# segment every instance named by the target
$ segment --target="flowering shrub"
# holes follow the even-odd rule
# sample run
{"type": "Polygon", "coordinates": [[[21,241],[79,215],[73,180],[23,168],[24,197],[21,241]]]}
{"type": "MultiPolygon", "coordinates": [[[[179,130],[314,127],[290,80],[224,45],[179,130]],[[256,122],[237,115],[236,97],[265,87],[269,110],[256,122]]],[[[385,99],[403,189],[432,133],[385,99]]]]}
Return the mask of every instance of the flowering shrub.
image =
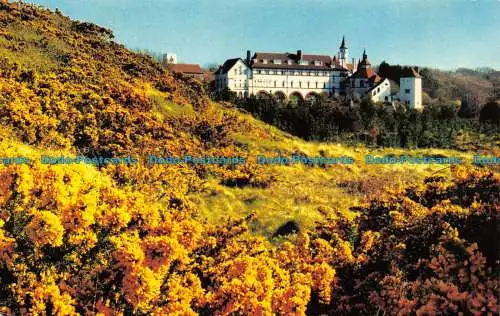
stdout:
{"type": "MultiPolygon", "coordinates": [[[[379,196],[368,204],[351,209],[357,216],[346,218],[340,212],[317,223],[317,228],[278,241],[256,236],[249,230],[253,217],[209,225],[199,215],[188,194],[202,189],[207,178],[214,177],[223,185],[267,188],[275,179],[256,164],[233,166],[204,165],[178,166],[113,165],[92,167],[85,165],[42,165],[33,161],[28,165],[0,165],[0,312],[9,315],[303,315],[307,314],[362,315],[414,315],[439,314],[498,315],[499,211],[499,175],[487,168],[454,168],[452,179],[431,177],[418,186],[379,196]]],[[[43,152],[96,155],[170,155],[245,156],[245,151],[233,143],[231,133],[248,133],[270,140],[270,132],[245,123],[233,114],[211,106],[197,84],[169,74],[149,58],[134,54],[110,40],[112,32],[90,24],[74,23],[60,15],[26,4],[0,2],[0,77],[0,155],[7,157],[20,154],[38,156],[43,152]],[[190,115],[159,118],[153,114],[148,96],[151,89],[174,103],[193,104],[196,111],[190,115]],[[23,59],[29,50],[40,59],[23,59]],[[58,46],[51,53],[38,46],[58,46]],[[51,61],[46,67],[40,61],[51,61]]]]}

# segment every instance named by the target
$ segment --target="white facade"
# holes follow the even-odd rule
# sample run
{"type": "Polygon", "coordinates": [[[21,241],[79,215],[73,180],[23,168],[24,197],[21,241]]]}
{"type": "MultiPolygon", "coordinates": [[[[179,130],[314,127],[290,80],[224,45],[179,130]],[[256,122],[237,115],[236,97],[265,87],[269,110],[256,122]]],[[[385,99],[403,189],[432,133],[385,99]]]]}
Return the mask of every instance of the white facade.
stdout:
{"type": "MultiPolygon", "coordinates": [[[[363,59],[358,65],[353,58],[353,63],[348,64],[348,49],[344,38],[337,56],[317,55],[305,55],[299,50],[295,53],[255,53],[252,58],[248,50],[246,59],[236,58],[227,60],[215,74],[215,85],[216,91],[221,92],[227,89],[236,93],[237,97],[246,97],[252,95],[271,95],[283,100],[294,98],[299,98],[305,100],[322,95],[330,97],[342,94],[355,98],[370,97],[375,103],[392,101],[390,80],[379,76],[373,70],[364,51],[363,59]]],[[[421,80],[417,72],[410,68],[408,78],[401,78],[401,86],[400,99],[415,108],[422,108],[421,80]]]]}
{"type": "Polygon", "coordinates": [[[391,87],[390,83],[388,79],[385,79],[368,91],[368,93],[372,101],[376,103],[381,103],[390,102],[391,100],[391,87]]]}
{"type": "Polygon", "coordinates": [[[232,91],[236,92],[237,96],[240,97],[248,96],[249,86],[249,80],[251,72],[249,67],[239,58],[226,72],[216,75],[216,89],[220,91],[226,88],[232,91]]]}
{"type": "Polygon", "coordinates": [[[303,99],[322,94],[329,96],[334,86],[334,75],[333,71],[303,70],[275,69],[270,69],[260,68],[252,71],[252,75],[249,81],[249,93],[254,95],[265,94],[270,94],[272,95],[281,94],[288,98],[292,96],[297,96],[303,99]]]}
{"type": "Polygon", "coordinates": [[[402,77],[400,80],[400,90],[399,97],[401,101],[410,106],[410,108],[419,109],[423,109],[422,100],[422,79],[419,77],[402,77]]]}

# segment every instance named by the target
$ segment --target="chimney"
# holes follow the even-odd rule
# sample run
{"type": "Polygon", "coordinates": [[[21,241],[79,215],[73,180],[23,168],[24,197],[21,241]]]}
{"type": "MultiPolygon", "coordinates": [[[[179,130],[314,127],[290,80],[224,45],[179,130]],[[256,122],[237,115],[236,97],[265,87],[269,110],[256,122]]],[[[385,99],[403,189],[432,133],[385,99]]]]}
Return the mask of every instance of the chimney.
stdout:
{"type": "Polygon", "coordinates": [[[251,54],[250,50],[247,50],[246,60],[247,64],[250,64],[251,54]]]}
{"type": "Polygon", "coordinates": [[[298,60],[301,60],[302,58],[302,50],[297,50],[297,56],[298,60]]]}

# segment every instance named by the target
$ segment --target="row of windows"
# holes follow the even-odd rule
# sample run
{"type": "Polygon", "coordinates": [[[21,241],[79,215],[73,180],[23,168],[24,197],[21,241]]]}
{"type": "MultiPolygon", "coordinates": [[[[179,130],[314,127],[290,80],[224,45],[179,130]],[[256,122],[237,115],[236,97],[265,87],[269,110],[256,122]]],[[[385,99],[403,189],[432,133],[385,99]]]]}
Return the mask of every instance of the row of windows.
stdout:
{"type": "MultiPolygon", "coordinates": [[[[320,83],[322,82],[305,82],[299,81],[294,83],[294,81],[290,81],[290,87],[307,88],[321,88],[325,89],[327,88],[327,84],[326,82],[320,83]]],[[[286,81],[272,81],[260,80],[256,80],[255,82],[256,86],[267,87],[286,87],[286,81]]]]}
{"type": "MultiPolygon", "coordinates": [[[[261,58],[260,63],[266,64],[270,63],[275,64],[282,64],[282,63],[281,59],[268,60],[266,59],[262,59],[261,58]]],[[[317,60],[311,62],[311,65],[320,66],[324,65],[323,64],[323,62],[319,60],[317,60]]],[[[301,65],[308,65],[310,64],[309,61],[304,60],[300,60],[299,63],[301,65]]],[[[288,60],[287,59],[286,64],[290,65],[294,64],[292,60],[288,60]]],[[[257,62],[259,60],[254,60],[254,62],[257,62]]]]}
{"type": "Polygon", "coordinates": [[[300,76],[298,75],[307,76],[329,76],[329,72],[323,71],[308,71],[292,70],[288,71],[284,70],[266,70],[258,69],[254,71],[257,74],[281,75],[293,75],[300,76]]]}

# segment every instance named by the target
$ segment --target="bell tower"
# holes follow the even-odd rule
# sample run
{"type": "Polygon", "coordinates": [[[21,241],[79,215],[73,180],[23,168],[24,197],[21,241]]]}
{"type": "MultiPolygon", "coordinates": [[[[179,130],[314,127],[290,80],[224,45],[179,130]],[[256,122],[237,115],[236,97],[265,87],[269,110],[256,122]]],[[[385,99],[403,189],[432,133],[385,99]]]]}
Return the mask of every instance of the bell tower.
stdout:
{"type": "Polygon", "coordinates": [[[345,40],[345,36],[343,36],[340,48],[339,49],[339,62],[342,67],[346,67],[346,66],[348,63],[349,56],[348,55],[348,48],[345,40]]]}

